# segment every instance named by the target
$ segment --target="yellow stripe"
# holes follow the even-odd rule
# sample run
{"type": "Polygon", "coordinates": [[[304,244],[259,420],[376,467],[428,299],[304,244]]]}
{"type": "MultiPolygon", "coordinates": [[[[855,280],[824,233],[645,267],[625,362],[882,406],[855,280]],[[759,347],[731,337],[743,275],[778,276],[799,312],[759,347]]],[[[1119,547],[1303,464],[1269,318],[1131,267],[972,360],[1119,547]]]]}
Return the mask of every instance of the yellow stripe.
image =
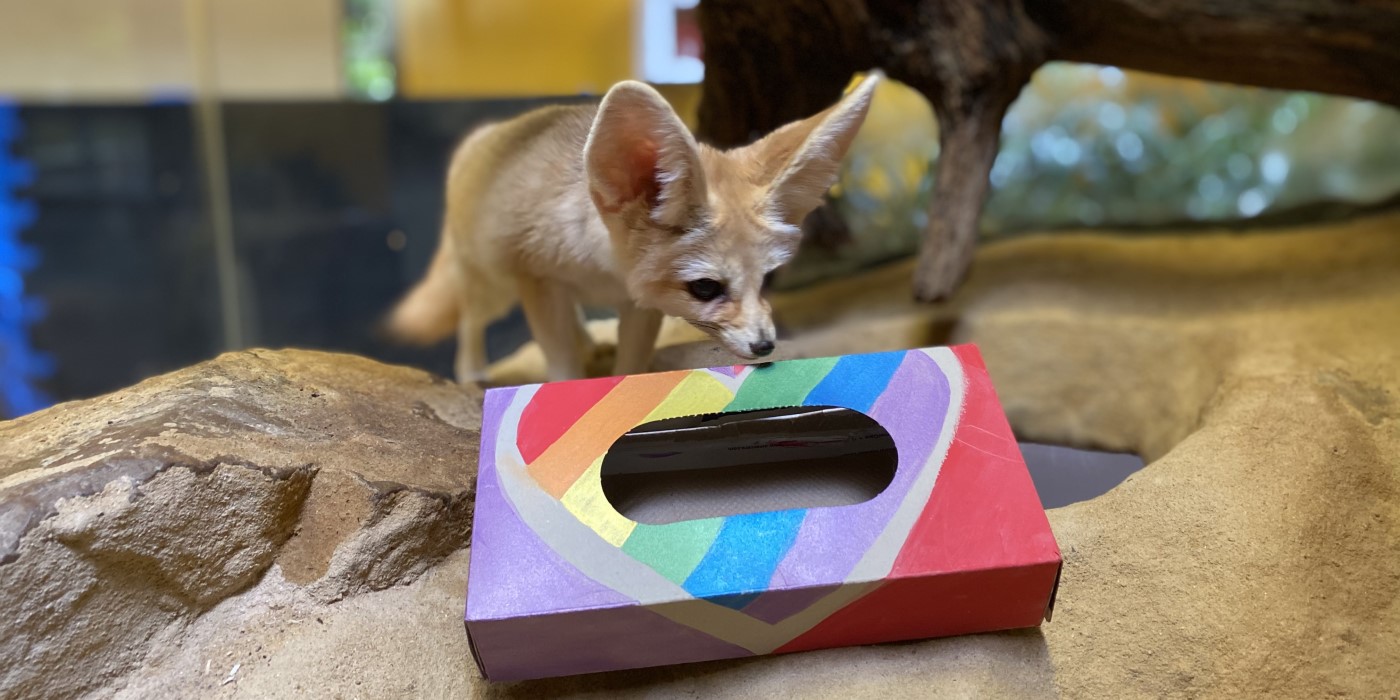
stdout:
{"type": "Polygon", "coordinates": [[[643,423],[684,416],[713,413],[721,411],[733,400],[734,394],[723,384],[708,372],[703,370],[696,370],[689,373],[644,419],[643,423]]]}
{"type": "MultiPolygon", "coordinates": [[[[601,484],[601,467],[606,453],[593,461],[560,499],[567,510],[606,541],[620,548],[636,526],[635,522],[621,515],[604,496],[601,484]]],[[[716,412],[721,410],[733,400],[733,392],[703,369],[691,372],[671,390],[668,395],[640,422],[644,423],[675,417],[716,412]]]]}
{"type": "Polygon", "coordinates": [[[601,467],[604,457],[598,457],[564,495],[561,500],[566,509],[606,541],[616,547],[621,547],[636,526],[636,523],[619,514],[606,499],[601,489],[601,467]]]}

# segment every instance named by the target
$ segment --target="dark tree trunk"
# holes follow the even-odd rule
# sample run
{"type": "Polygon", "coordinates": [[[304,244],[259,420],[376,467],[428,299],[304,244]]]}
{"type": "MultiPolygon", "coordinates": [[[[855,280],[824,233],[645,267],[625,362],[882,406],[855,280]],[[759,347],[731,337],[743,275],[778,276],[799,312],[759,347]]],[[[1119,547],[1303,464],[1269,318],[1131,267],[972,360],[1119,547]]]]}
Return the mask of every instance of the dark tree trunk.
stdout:
{"type": "MultiPolygon", "coordinates": [[[[699,22],[705,42],[706,73],[698,115],[698,136],[709,144],[725,148],[744,145],[789,122],[813,115],[837,101],[854,74],[872,65],[863,6],[845,0],[704,0],[699,7],[699,22]]],[[[805,243],[835,250],[848,241],[851,234],[829,198],[802,223],[805,243]]]]}
{"type": "Polygon", "coordinates": [[[719,148],[743,145],[790,121],[810,116],[838,100],[854,73],[872,66],[866,31],[867,20],[861,3],[848,0],[705,0],[699,4],[698,20],[704,40],[706,73],[698,115],[700,137],[719,148]]]}
{"type": "Polygon", "coordinates": [[[914,282],[917,299],[939,299],[951,293],[965,276],[975,251],[980,213],[989,188],[989,174],[998,150],[1001,123],[1007,109],[1045,59],[1047,38],[1016,0],[967,0],[960,2],[868,0],[872,32],[883,39],[877,43],[877,61],[893,77],[920,91],[930,102],[938,117],[940,144],[936,189],[929,202],[929,214],[914,282]]]}
{"type": "Polygon", "coordinates": [[[928,301],[945,297],[956,288],[970,264],[1004,113],[1034,71],[1047,60],[1081,61],[1204,79],[1353,96],[1400,106],[1400,0],[764,0],[702,0],[700,21],[705,43],[706,74],[700,109],[700,136],[720,146],[740,145],[792,119],[808,116],[835,101],[854,72],[875,67],[923,92],[939,117],[941,147],[938,180],[915,280],[915,296],[928,301]]]}

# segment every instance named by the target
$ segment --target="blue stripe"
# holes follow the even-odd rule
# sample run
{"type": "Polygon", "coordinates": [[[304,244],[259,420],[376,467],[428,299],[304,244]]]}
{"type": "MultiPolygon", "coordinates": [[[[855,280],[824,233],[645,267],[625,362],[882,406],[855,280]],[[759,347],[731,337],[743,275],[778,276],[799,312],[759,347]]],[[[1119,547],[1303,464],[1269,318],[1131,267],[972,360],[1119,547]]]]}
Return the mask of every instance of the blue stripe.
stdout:
{"type": "Polygon", "coordinates": [[[867,413],[876,400],[884,391],[892,377],[907,355],[907,351],[890,352],[848,356],[841,358],[823,380],[806,397],[802,404],[809,406],[837,406],[867,413]]]}
{"type": "Polygon", "coordinates": [[[806,509],[798,509],[732,516],[727,518],[710,549],[684,583],[684,588],[693,595],[739,610],[768,588],[770,580],[780,561],[792,546],[806,513],[806,509]]]}

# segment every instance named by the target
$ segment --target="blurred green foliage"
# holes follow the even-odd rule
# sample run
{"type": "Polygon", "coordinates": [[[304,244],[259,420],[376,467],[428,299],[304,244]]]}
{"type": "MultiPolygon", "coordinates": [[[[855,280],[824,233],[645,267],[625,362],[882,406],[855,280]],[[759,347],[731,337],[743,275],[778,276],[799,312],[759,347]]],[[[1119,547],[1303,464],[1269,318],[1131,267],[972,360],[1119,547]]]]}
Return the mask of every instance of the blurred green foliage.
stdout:
{"type": "Polygon", "coordinates": [[[344,0],[343,57],[347,90],[353,97],[378,101],[388,100],[395,94],[396,74],[393,52],[394,32],[392,3],[381,0],[344,0]]]}
{"type": "Polygon", "coordinates": [[[1400,193],[1400,112],[1364,101],[1124,73],[1116,68],[1059,64],[1044,68],[1004,120],[1002,148],[990,177],[995,192],[988,203],[982,225],[992,235],[1024,230],[1082,226],[1169,226],[1194,221],[1219,222],[1241,220],[1324,202],[1371,204],[1400,193]]]}
{"type": "MultiPolygon", "coordinates": [[[[993,238],[1024,232],[1093,227],[1133,230],[1233,223],[1264,216],[1276,219],[1323,204],[1369,205],[1400,196],[1400,111],[1361,100],[1251,88],[1151,75],[1083,64],[1051,64],[1038,72],[1004,119],[1001,148],[991,174],[992,194],[982,214],[982,235],[993,238]]],[[[914,253],[922,236],[938,152],[930,129],[922,123],[932,117],[902,102],[902,121],[887,114],[862,137],[848,159],[837,194],[838,206],[852,233],[850,243],[835,251],[807,246],[780,279],[780,286],[792,286],[914,253]],[[910,157],[921,159],[924,167],[910,168],[910,157]]]]}

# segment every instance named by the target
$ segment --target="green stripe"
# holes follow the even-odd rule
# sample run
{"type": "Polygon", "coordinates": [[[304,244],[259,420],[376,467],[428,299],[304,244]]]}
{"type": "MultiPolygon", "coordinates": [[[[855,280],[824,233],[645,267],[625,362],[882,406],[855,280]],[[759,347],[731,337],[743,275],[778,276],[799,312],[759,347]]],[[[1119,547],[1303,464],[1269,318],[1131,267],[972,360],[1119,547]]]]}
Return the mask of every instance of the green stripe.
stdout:
{"type": "Polygon", "coordinates": [[[682,585],[707,552],[720,531],[724,518],[709,518],[660,525],[638,524],[623,545],[622,550],[635,559],[647,565],[676,584],[682,585]]]}
{"type": "Polygon", "coordinates": [[[724,410],[730,412],[801,405],[808,394],[831,370],[840,358],[819,358],[807,360],[793,360],[756,368],[744,382],[734,399],[724,410]]]}
{"type": "MultiPolygon", "coordinates": [[[[683,585],[708,552],[719,533],[726,518],[710,518],[660,525],[638,524],[622,546],[624,552],[679,585],[683,585]]],[[[741,386],[736,396],[723,410],[729,412],[802,405],[805,398],[835,366],[839,358],[821,358],[782,362],[754,369],[741,386]]]]}

